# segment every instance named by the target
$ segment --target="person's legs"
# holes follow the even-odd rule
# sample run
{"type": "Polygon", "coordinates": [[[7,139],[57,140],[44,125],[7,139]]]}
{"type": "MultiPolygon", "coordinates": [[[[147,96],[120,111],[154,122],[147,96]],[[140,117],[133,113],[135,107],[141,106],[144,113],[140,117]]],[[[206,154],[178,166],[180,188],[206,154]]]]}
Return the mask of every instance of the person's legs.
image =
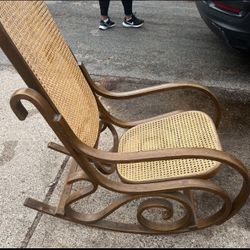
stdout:
{"type": "Polygon", "coordinates": [[[144,22],[144,20],[138,18],[134,15],[132,10],[133,8],[133,0],[121,0],[124,8],[124,12],[125,16],[123,23],[123,26],[126,27],[131,27],[138,28],[142,26],[144,22]]]}
{"type": "Polygon", "coordinates": [[[99,0],[100,11],[101,17],[100,16],[101,20],[104,20],[108,18],[108,12],[110,0],[99,0]]]}
{"type": "Polygon", "coordinates": [[[104,30],[109,29],[107,28],[111,28],[115,26],[115,23],[109,19],[108,12],[110,0],[99,0],[100,12],[100,17],[101,21],[100,19],[99,29],[104,30]]]}
{"type": "Polygon", "coordinates": [[[127,19],[130,19],[131,18],[133,13],[132,10],[132,0],[122,0],[122,2],[124,9],[124,13],[127,19]]]}

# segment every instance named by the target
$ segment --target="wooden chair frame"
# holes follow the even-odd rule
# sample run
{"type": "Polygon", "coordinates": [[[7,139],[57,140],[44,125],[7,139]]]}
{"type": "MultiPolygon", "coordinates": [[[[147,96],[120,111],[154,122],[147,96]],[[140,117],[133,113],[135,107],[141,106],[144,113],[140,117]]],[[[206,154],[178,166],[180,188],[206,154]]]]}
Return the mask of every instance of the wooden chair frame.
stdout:
{"type": "Polygon", "coordinates": [[[91,147],[85,144],[75,135],[65,119],[59,112],[45,91],[41,88],[41,84],[28,65],[6,32],[4,27],[0,24],[0,45],[3,50],[29,87],[17,90],[10,99],[10,104],[13,111],[20,120],[25,120],[29,113],[20,101],[25,100],[30,102],[36,107],[63,144],[62,146],[53,142],[49,143],[47,147],[72,157],[70,168],[58,205],[54,206],[30,198],[26,199],[24,205],[41,212],[60,218],[82,224],[116,231],[153,234],[174,233],[206,228],[211,225],[223,223],[237,213],[245,203],[250,193],[250,177],[247,169],[242,162],[227,152],[206,148],[174,148],[150,151],[132,152],[117,152],[119,138],[115,126],[128,129],[144,123],[165,117],[169,117],[182,112],[181,110],[150,118],[136,121],[128,121],[119,119],[110,114],[100,100],[99,96],[111,99],[124,100],[166,91],[172,91],[180,89],[193,89],[206,94],[214,103],[216,112],[214,122],[218,127],[221,117],[221,110],[217,98],[205,87],[199,84],[181,83],[169,83],[137,90],[120,93],[110,91],[94,83],[83,64],[79,65],[81,71],[88,83],[96,99],[100,116],[100,123],[98,136],[95,146],[91,147]],[[127,183],[109,178],[116,170],[116,165],[124,163],[166,160],[173,160],[176,159],[204,159],[216,161],[229,166],[237,171],[242,177],[242,187],[236,197],[232,200],[227,192],[221,187],[210,179],[217,171],[200,178],[184,178],[146,183],[127,183]],[[99,186],[107,190],[120,194],[120,198],[115,199],[112,203],[98,213],[88,214],[77,212],[73,207],[74,203],[95,193],[99,186]],[[193,195],[196,190],[205,191],[220,197],[223,203],[220,209],[213,214],[203,218],[197,217],[195,201],[193,195]],[[108,216],[121,207],[132,201],[142,199],[146,199],[137,206],[137,223],[125,223],[108,220],[108,216]],[[109,152],[98,149],[98,141],[101,133],[108,128],[113,136],[113,146],[109,152]],[[154,208],[159,208],[165,211],[162,223],[151,221],[145,217],[144,212],[154,208]],[[170,222],[174,212],[169,199],[183,206],[184,212],[182,217],[176,221],[170,222]],[[85,182],[91,184],[86,187],[75,191],[71,187],[78,182],[85,182]]]}

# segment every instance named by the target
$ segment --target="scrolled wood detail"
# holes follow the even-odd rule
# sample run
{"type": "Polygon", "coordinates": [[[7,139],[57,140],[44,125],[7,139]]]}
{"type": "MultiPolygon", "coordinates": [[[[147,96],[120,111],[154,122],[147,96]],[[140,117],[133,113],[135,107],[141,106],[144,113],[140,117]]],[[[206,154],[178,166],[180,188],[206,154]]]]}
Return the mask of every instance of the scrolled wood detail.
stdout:
{"type": "MultiPolygon", "coordinates": [[[[95,188],[83,190],[71,194],[65,208],[65,216],[71,220],[83,224],[90,224],[93,226],[102,227],[106,228],[106,225],[111,225],[106,229],[117,231],[130,232],[129,225],[133,227],[132,232],[137,231],[141,233],[166,233],[181,232],[204,228],[214,224],[217,224],[224,220],[226,220],[230,213],[232,207],[232,203],[226,192],[218,186],[216,189],[204,190],[218,196],[223,200],[223,204],[219,210],[205,218],[196,218],[194,205],[187,195],[180,190],[179,192],[175,192],[152,194],[145,194],[123,195],[122,197],[115,200],[109,205],[97,213],[88,214],[76,211],[71,205],[75,202],[91,194],[95,191],[95,188]],[[104,219],[121,207],[134,200],[142,199],[143,198],[147,198],[139,204],[137,210],[137,223],[128,224],[120,222],[115,222],[104,219]],[[165,211],[162,218],[162,222],[151,221],[144,216],[143,213],[153,208],[159,208],[165,211]],[[174,210],[170,201],[177,202],[183,208],[183,214],[174,221],[174,210]]],[[[204,191],[201,186],[201,189],[195,188],[196,192],[198,190],[204,191]]]]}
{"type": "Polygon", "coordinates": [[[175,193],[177,194],[172,194],[166,195],[163,200],[163,198],[154,198],[146,200],[139,205],[137,212],[137,219],[140,224],[144,227],[150,230],[164,232],[172,231],[187,227],[189,226],[194,216],[192,206],[185,196],[183,196],[179,193],[175,193]],[[159,223],[151,221],[144,217],[143,212],[147,210],[154,208],[159,208],[164,209],[164,213],[162,218],[164,222],[160,223],[159,223]],[[167,200],[165,198],[169,198],[176,201],[181,204],[184,209],[185,213],[184,214],[181,218],[176,221],[170,222],[167,220],[172,219],[174,214],[173,207],[172,203],[167,200]]]}

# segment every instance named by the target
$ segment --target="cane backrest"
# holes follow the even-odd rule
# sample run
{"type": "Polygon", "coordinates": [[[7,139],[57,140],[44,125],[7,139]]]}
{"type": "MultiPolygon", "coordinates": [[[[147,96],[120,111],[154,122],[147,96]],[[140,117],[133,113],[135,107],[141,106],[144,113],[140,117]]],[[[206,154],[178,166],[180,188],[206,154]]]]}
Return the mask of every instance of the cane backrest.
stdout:
{"type": "Polygon", "coordinates": [[[1,46],[17,69],[22,77],[29,87],[32,86],[36,89],[41,89],[41,93],[53,104],[58,111],[65,119],[73,131],[80,140],[90,146],[95,144],[98,132],[99,124],[99,114],[95,98],[85,78],[80,69],[76,60],[67,43],[61,34],[48,8],[44,2],[40,1],[0,1],[0,12],[1,46]],[[19,55],[19,59],[8,50],[11,45],[15,49],[19,55]]]}

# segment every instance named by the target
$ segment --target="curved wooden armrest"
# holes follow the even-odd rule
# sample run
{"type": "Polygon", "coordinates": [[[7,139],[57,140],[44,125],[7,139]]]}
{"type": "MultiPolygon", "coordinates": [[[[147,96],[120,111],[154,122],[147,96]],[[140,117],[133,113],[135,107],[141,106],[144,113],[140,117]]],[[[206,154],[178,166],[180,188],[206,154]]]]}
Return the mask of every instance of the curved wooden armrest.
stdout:
{"type": "Polygon", "coordinates": [[[242,165],[244,169],[246,169],[242,163],[236,158],[232,155],[223,151],[213,149],[205,148],[173,148],[158,150],[147,151],[133,152],[121,152],[123,153],[116,152],[112,152],[104,151],[90,147],[84,144],[80,143],[77,146],[77,151],[78,151],[84,154],[89,158],[102,162],[106,164],[114,164],[131,163],[151,161],[167,160],[182,159],[194,158],[199,159],[204,159],[216,161],[227,164],[235,163],[233,164],[237,165],[242,165]]]}
{"type": "Polygon", "coordinates": [[[155,86],[148,87],[141,89],[131,91],[121,92],[116,92],[110,91],[104,88],[99,86],[92,80],[83,64],[81,64],[80,67],[82,71],[87,79],[90,85],[98,95],[108,98],[113,99],[127,99],[141,96],[159,92],[172,90],[181,89],[195,89],[201,91],[206,94],[207,94],[213,99],[217,102],[218,102],[217,98],[214,95],[208,88],[200,84],[196,83],[181,82],[175,83],[167,83],[155,86]]]}
{"type": "MultiPolygon", "coordinates": [[[[243,183],[240,191],[233,201],[232,209],[230,217],[234,215],[238,211],[248,198],[250,193],[250,176],[248,170],[241,161],[230,154],[219,150],[200,148],[188,148],[170,149],[151,151],[124,153],[102,152],[99,150],[93,149],[82,144],[79,149],[81,151],[89,157],[106,163],[125,163],[149,161],[160,160],[185,159],[191,158],[212,160],[226,164],[236,170],[243,178],[243,183]]],[[[139,192],[145,192],[145,190],[152,192],[166,189],[170,190],[173,183],[173,187],[180,187],[188,183],[189,179],[184,179],[155,183],[134,184],[118,183],[107,179],[96,173],[97,178],[106,188],[120,192],[135,192],[136,189],[139,192]]],[[[205,180],[196,179],[199,185],[208,185],[205,180]]],[[[194,182],[194,178],[192,181],[193,188],[195,187],[194,182]]]]}
{"type": "Polygon", "coordinates": [[[221,110],[219,102],[216,96],[206,87],[200,84],[196,83],[178,82],[180,83],[168,83],[150,87],[145,88],[131,91],[121,92],[116,92],[110,91],[104,88],[97,85],[91,78],[83,64],[82,65],[81,63],[80,68],[85,77],[86,77],[89,84],[93,91],[97,94],[106,98],[113,99],[118,99],[118,100],[134,98],[147,95],[164,91],[170,91],[182,89],[193,89],[202,92],[208,96],[213,102],[215,104],[216,112],[215,125],[218,126],[220,121],[221,115],[221,110]]]}
{"type": "Polygon", "coordinates": [[[92,87],[96,94],[111,99],[126,99],[138,97],[142,96],[159,92],[166,91],[181,89],[195,89],[200,91],[208,95],[218,103],[217,99],[211,91],[206,87],[200,84],[196,83],[181,82],[173,83],[167,83],[155,86],[148,87],[136,90],[131,91],[119,92],[110,91],[106,89],[103,87],[99,86],[92,80],[83,64],[81,64],[80,67],[82,71],[87,79],[91,87],[92,87]]]}

